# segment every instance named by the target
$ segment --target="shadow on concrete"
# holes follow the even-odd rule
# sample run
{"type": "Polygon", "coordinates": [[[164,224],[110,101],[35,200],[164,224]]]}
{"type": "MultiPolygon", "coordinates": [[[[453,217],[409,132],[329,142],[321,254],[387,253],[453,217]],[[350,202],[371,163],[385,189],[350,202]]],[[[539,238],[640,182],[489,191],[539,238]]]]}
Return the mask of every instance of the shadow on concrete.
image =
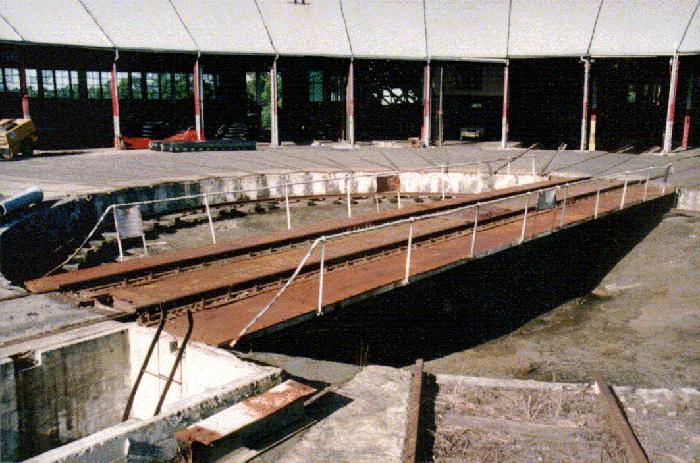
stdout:
{"type": "Polygon", "coordinates": [[[269,352],[356,364],[381,364],[397,367],[409,366],[418,358],[430,360],[461,351],[512,332],[530,320],[568,301],[589,294],[622,258],[656,227],[672,204],[670,199],[633,207],[620,214],[566,230],[478,260],[447,272],[268,336],[241,344],[242,350],[269,352]]]}

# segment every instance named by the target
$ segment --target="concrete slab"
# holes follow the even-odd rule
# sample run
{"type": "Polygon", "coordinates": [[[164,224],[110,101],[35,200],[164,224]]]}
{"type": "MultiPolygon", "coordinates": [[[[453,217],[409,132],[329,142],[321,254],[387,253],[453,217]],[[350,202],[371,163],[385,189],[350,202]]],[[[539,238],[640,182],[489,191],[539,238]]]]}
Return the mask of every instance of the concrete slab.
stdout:
{"type": "MultiPolygon", "coordinates": [[[[144,150],[122,151],[111,149],[82,150],[71,155],[45,155],[17,161],[0,163],[0,194],[8,196],[34,185],[42,187],[48,199],[81,193],[102,192],[133,186],[145,186],[165,181],[188,180],[216,177],[231,177],[262,173],[327,172],[407,170],[478,161],[484,161],[521,155],[527,150],[519,148],[504,150],[494,149],[488,144],[455,145],[425,149],[414,149],[399,145],[393,147],[359,146],[354,149],[338,149],[326,146],[287,146],[276,149],[262,148],[257,151],[172,153],[144,150]]],[[[512,166],[516,171],[530,172],[532,155],[536,158],[536,168],[551,173],[605,174],[656,165],[661,166],[671,162],[674,166],[673,182],[680,186],[700,186],[700,148],[668,156],[569,151],[530,150],[512,166]]]]}

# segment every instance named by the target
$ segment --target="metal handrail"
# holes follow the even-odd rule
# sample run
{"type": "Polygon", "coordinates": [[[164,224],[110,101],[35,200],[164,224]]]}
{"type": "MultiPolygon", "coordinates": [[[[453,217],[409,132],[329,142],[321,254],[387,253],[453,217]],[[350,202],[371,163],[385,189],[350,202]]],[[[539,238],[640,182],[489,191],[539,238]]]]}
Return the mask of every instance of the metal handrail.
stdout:
{"type": "MultiPolygon", "coordinates": [[[[539,194],[547,191],[564,189],[560,221],[560,228],[564,227],[565,222],[566,204],[570,187],[582,184],[606,179],[619,177],[619,174],[608,174],[569,182],[559,186],[540,188],[535,190],[495,199],[477,202],[472,204],[447,210],[405,218],[319,237],[310,244],[309,249],[291,276],[270,301],[240,332],[238,338],[230,343],[230,347],[234,347],[239,339],[243,337],[256,321],[274,305],[299,274],[316,247],[322,243],[321,251],[317,313],[322,314],[323,301],[325,246],[327,242],[344,237],[376,230],[409,222],[408,243],[405,266],[405,276],[401,284],[409,284],[414,222],[475,209],[475,213],[470,252],[470,258],[475,257],[475,249],[478,223],[479,209],[483,206],[524,197],[528,198],[524,207],[523,222],[518,243],[524,243],[527,221],[527,215],[530,199],[533,194],[539,194]]],[[[649,181],[663,177],[662,195],[665,193],[671,167],[670,163],[664,166],[650,166],[625,172],[625,178],[621,200],[620,209],[624,209],[626,192],[631,173],[647,171],[646,177],[642,177],[645,184],[645,188],[642,202],[646,201],[649,181]],[[664,174],[652,177],[650,172],[657,169],[664,169],[664,174]]],[[[598,186],[596,193],[594,219],[598,218],[600,195],[603,186],[598,186]]]]}

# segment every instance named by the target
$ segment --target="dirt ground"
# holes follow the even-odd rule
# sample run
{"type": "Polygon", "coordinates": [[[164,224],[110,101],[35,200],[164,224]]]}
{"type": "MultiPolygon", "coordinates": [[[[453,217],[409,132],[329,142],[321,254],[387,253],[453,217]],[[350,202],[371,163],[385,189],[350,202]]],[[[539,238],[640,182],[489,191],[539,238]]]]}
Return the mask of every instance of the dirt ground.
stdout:
{"type": "Polygon", "coordinates": [[[532,320],[513,332],[475,347],[426,362],[428,372],[466,375],[568,382],[589,382],[593,371],[601,370],[612,384],[646,387],[685,387],[700,388],[700,251],[700,216],[687,216],[670,213],[655,229],[615,266],[592,293],[564,304],[532,320]]]}

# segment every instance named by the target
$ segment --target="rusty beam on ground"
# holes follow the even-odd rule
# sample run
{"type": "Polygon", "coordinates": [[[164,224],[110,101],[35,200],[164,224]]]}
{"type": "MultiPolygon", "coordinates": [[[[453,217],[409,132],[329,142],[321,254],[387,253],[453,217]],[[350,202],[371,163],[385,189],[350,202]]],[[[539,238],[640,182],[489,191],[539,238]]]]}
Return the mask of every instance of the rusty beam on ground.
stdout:
{"type": "Polygon", "coordinates": [[[422,393],[423,372],[424,360],[419,358],[416,361],[412,378],[410,393],[408,401],[408,410],[406,432],[404,443],[404,447],[402,459],[403,463],[414,463],[416,459],[419,426],[420,408],[422,393]]]}
{"type": "Polygon", "coordinates": [[[601,372],[594,372],[593,376],[599,393],[598,398],[613,431],[617,435],[624,445],[629,459],[634,463],[650,463],[639,441],[633,431],[611,388],[607,385],[601,372]]]}

